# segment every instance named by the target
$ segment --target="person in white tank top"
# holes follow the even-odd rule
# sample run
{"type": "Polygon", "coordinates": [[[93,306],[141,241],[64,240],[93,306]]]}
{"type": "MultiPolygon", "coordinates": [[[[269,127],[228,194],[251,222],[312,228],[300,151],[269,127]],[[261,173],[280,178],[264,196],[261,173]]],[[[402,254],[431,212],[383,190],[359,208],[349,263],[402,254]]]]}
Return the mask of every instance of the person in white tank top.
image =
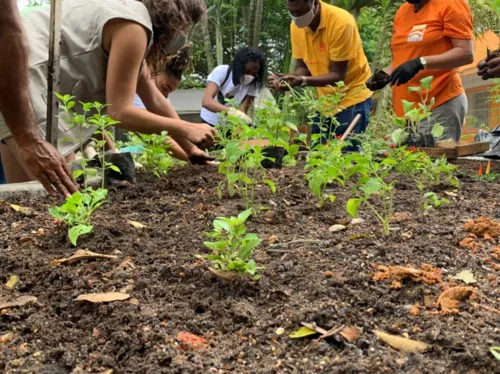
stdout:
{"type": "MultiPolygon", "coordinates": [[[[202,151],[213,144],[216,131],[206,124],[192,124],[179,119],[173,108],[151,79],[163,70],[166,58],[184,45],[191,29],[206,13],[205,0],[64,0],[62,12],[62,50],[60,84],[60,93],[74,95],[77,101],[90,102],[97,101],[108,104],[108,115],[120,122],[119,127],[142,133],[160,133],[166,130],[191,162],[205,164],[212,159],[202,151]],[[149,111],[140,110],[132,105],[136,91],[149,111]]],[[[30,96],[36,119],[41,131],[45,131],[50,11],[46,6],[24,15],[23,22],[30,50],[29,83],[30,96]]],[[[19,160],[18,146],[5,122],[0,114],[0,150],[3,164],[8,183],[22,182],[34,179],[19,160]]],[[[58,144],[58,149],[64,157],[80,147],[79,141],[66,142],[67,138],[77,139],[76,130],[59,120],[59,139],[64,140],[58,144]]],[[[85,142],[94,131],[91,127],[85,135],[85,142]]],[[[78,112],[82,109],[75,106],[74,110],[78,112]]]]}

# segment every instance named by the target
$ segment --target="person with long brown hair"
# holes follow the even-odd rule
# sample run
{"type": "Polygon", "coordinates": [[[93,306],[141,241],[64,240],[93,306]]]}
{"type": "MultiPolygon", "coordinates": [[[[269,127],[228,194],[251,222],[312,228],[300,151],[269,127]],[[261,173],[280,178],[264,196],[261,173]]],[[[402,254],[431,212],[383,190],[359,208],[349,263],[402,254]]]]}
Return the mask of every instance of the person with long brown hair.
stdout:
{"type": "MultiPolygon", "coordinates": [[[[109,104],[108,113],[113,119],[119,122],[118,126],[128,130],[147,134],[165,131],[179,144],[192,162],[205,163],[211,159],[202,151],[212,145],[216,132],[209,125],[189,123],[172,117],[171,106],[150,78],[158,75],[164,67],[169,55],[174,53],[185,44],[191,28],[205,16],[206,6],[204,0],[64,0],[62,12],[62,29],[60,93],[74,95],[77,101],[88,102],[99,102],[109,104]],[[147,112],[132,105],[136,91],[147,107],[147,112]]],[[[48,7],[41,7],[28,12],[23,19],[30,50],[29,87],[31,101],[35,114],[35,120],[43,133],[46,120],[46,109],[49,26],[50,14],[48,7]]],[[[0,151],[5,172],[8,183],[25,181],[33,179],[24,170],[19,156],[20,146],[6,125],[4,118],[0,115],[0,151]]],[[[61,119],[59,123],[59,138],[58,151],[66,157],[79,148],[81,141],[86,141],[96,128],[86,129],[82,140],[77,135],[79,130],[72,129],[61,119]]],[[[82,111],[77,104],[72,110],[82,111]]]]}

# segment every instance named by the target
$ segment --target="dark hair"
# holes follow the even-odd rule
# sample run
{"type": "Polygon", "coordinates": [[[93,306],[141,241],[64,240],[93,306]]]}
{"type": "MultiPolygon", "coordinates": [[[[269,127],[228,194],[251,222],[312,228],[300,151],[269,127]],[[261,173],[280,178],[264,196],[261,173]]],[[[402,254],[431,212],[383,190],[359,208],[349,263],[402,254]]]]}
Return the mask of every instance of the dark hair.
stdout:
{"type": "Polygon", "coordinates": [[[153,44],[146,58],[146,60],[153,76],[164,70],[166,59],[168,55],[166,51],[175,31],[179,31],[187,34],[193,26],[201,21],[206,14],[206,5],[204,0],[138,0],[144,4],[148,11],[151,19],[154,32],[153,39],[153,44]]]}
{"type": "Polygon", "coordinates": [[[242,79],[245,74],[246,66],[248,62],[260,62],[260,69],[257,74],[256,79],[252,83],[253,86],[259,89],[263,87],[267,74],[267,66],[265,58],[261,51],[255,48],[246,47],[239,50],[236,54],[229,67],[230,70],[233,74],[233,83],[235,86],[239,85],[242,79]]]}
{"type": "Polygon", "coordinates": [[[192,42],[189,42],[182,47],[174,54],[167,57],[165,63],[164,72],[180,80],[185,70],[190,66],[192,59],[192,42]]]}

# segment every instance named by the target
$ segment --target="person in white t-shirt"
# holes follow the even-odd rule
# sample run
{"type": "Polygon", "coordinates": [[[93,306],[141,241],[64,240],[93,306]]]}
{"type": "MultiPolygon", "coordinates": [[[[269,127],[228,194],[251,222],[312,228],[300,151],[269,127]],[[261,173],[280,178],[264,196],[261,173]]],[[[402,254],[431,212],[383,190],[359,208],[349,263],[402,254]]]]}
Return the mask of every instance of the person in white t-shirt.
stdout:
{"type": "Polygon", "coordinates": [[[265,59],[263,55],[258,49],[246,47],[239,50],[230,65],[221,65],[216,67],[207,78],[207,86],[204,93],[202,104],[201,117],[202,121],[212,126],[216,126],[219,122],[219,113],[226,112],[230,115],[242,118],[250,124],[251,120],[247,114],[254,100],[258,95],[264,84],[267,68],[265,59]],[[235,107],[230,107],[225,99],[231,99],[235,100],[235,107]]]}

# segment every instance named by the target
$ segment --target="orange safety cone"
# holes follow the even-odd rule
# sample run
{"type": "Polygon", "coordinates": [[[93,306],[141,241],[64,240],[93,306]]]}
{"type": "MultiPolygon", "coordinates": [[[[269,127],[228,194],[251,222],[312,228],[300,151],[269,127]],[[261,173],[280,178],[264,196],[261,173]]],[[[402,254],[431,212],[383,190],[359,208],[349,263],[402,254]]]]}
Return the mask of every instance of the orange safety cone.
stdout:
{"type": "Polygon", "coordinates": [[[483,174],[483,168],[481,163],[477,174],[478,176],[482,176],[483,174]]]}
{"type": "Polygon", "coordinates": [[[485,173],[486,175],[490,174],[491,167],[491,163],[489,160],[488,162],[485,173]]]}

